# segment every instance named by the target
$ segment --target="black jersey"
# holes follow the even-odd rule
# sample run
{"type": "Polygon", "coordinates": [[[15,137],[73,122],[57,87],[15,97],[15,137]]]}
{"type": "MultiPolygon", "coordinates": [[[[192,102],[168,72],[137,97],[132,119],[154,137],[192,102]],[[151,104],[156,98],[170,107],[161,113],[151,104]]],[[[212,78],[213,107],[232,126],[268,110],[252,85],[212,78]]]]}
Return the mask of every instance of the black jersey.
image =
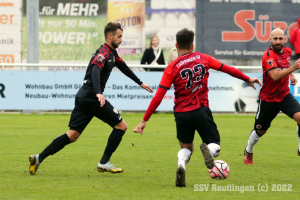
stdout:
{"type": "Polygon", "coordinates": [[[110,47],[106,44],[103,44],[93,55],[89,63],[84,80],[83,88],[94,91],[96,95],[97,94],[101,94],[104,92],[105,86],[109,77],[113,67],[116,66],[119,70],[138,84],[141,85],[142,83],[140,80],[119,56],[116,51],[110,47]]]}

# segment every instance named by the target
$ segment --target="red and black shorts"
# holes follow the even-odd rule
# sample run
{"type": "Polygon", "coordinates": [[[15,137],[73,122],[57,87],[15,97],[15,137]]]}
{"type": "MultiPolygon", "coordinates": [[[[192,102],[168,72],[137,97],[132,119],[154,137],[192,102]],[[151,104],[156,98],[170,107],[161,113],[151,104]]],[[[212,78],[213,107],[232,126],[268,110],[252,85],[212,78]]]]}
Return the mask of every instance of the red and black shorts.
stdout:
{"type": "Polygon", "coordinates": [[[122,118],[117,110],[112,106],[108,100],[106,100],[104,106],[100,108],[100,103],[95,95],[96,94],[88,94],[89,91],[85,90],[86,89],[81,88],[75,98],[75,106],[72,112],[69,124],[70,130],[75,130],[79,132],[80,133],[84,132],[83,131],[92,119],[94,116],[113,127],[120,123],[122,120],[122,118]]]}
{"type": "Polygon", "coordinates": [[[267,102],[260,100],[258,107],[257,113],[256,115],[254,129],[257,130],[266,130],[270,127],[271,123],[276,116],[281,111],[288,116],[293,119],[294,114],[298,112],[300,112],[300,105],[299,103],[290,92],[281,102],[267,102]]]}
{"type": "Polygon", "coordinates": [[[177,133],[177,139],[183,143],[192,143],[194,139],[195,131],[196,129],[203,142],[207,144],[212,143],[220,144],[220,136],[216,125],[213,119],[213,117],[211,111],[209,107],[207,107],[203,106],[195,110],[186,112],[175,112],[174,114],[176,123],[177,133]]]}

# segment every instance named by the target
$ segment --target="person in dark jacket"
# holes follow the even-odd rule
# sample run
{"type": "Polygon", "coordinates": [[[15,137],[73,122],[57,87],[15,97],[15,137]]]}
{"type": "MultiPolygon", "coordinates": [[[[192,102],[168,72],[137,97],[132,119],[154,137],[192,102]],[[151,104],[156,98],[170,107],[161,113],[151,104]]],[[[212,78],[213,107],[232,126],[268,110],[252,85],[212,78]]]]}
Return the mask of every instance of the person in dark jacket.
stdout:
{"type": "MultiPolygon", "coordinates": [[[[159,38],[156,36],[152,36],[150,41],[150,45],[148,47],[145,51],[142,58],[141,63],[142,64],[155,65],[165,65],[165,62],[162,49],[158,47],[159,43],[159,38]]],[[[143,68],[147,71],[164,71],[164,69],[162,68],[143,68]]]]}
{"type": "Polygon", "coordinates": [[[297,58],[298,60],[300,57],[300,19],[299,17],[298,22],[299,27],[294,30],[290,38],[290,42],[294,45],[295,51],[297,58]]]}

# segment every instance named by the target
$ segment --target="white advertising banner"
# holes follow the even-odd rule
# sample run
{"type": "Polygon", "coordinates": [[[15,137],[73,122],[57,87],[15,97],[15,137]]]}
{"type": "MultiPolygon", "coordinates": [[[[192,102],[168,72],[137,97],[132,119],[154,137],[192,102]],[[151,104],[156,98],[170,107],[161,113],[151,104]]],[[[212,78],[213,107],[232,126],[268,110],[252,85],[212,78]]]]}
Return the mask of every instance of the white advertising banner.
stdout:
{"type": "MultiPolygon", "coordinates": [[[[60,71],[53,72],[45,71],[0,71],[0,110],[72,110],[74,106],[74,99],[77,92],[82,85],[85,72],[79,71],[66,72],[60,71]]],[[[212,111],[217,112],[233,112],[238,111],[255,112],[257,109],[257,100],[260,87],[257,84],[257,90],[255,90],[240,80],[223,73],[211,73],[208,80],[209,92],[209,104],[212,111]]],[[[136,75],[144,82],[150,85],[154,91],[154,93],[149,93],[141,88],[137,84],[120,72],[112,72],[103,94],[111,103],[116,109],[125,111],[128,110],[135,111],[146,110],[157,89],[162,76],[162,72],[136,72],[136,75]]],[[[157,110],[162,111],[172,111],[174,104],[174,90],[172,87],[166,94],[163,100],[157,110]]],[[[259,77],[262,74],[256,74],[252,73],[246,75],[259,77]]]]}
{"type": "Polygon", "coordinates": [[[21,49],[22,45],[21,43],[21,39],[22,5],[22,0],[1,0],[0,3],[0,63],[20,63],[22,59],[21,58],[21,49]]]}

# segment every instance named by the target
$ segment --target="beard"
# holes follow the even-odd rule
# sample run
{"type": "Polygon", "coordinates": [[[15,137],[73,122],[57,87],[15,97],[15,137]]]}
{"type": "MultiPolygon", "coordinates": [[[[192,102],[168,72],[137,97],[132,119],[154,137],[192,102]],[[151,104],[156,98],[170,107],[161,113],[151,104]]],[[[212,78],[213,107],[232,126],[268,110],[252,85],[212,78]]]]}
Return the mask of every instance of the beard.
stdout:
{"type": "Polygon", "coordinates": [[[119,42],[119,44],[112,41],[112,43],[111,43],[114,49],[115,48],[116,50],[116,47],[117,49],[120,44],[119,42]]]}
{"type": "Polygon", "coordinates": [[[273,50],[277,53],[278,53],[283,49],[283,45],[279,44],[275,44],[277,45],[272,45],[273,50]]]}

